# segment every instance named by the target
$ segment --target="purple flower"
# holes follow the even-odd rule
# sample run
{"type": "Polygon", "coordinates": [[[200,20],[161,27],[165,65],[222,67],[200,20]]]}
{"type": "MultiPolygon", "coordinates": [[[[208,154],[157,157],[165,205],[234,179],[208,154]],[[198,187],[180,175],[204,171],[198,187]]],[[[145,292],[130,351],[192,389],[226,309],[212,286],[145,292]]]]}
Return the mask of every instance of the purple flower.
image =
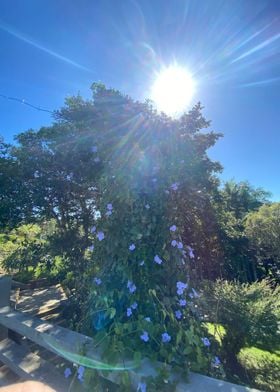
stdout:
{"type": "Polygon", "coordinates": [[[175,191],[179,190],[178,189],[178,185],[180,185],[176,182],[177,183],[173,183],[170,188],[175,191]]]}
{"type": "Polygon", "coordinates": [[[188,286],[188,284],[186,283],[184,283],[180,281],[179,280],[176,284],[177,288],[177,293],[178,295],[182,295],[184,292],[184,291],[188,286]]]}
{"type": "Polygon", "coordinates": [[[141,266],[143,266],[145,263],[145,261],[143,260],[138,264],[141,266]]]}
{"type": "Polygon", "coordinates": [[[149,336],[147,331],[143,331],[143,333],[140,337],[141,340],[145,342],[148,342],[149,340],[149,336]]]}
{"type": "Polygon", "coordinates": [[[178,242],[177,245],[178,250],[179,249],[183,249],[183,245],[182,242],[178,242]]]}
{"type": "Polygon", "coordinates": [[[93,146],[91,149],[92,152],[97,152],[97,146],[93,146]]]}
{"type": "Polygon", "coordinates": [[[71,376],[72,372],[70,368],[66,368],[64,372],[64,377],[67,378],[70,376],[71,376]]]}
{"type": "Polygon", "coordinates": [[[100,162],[100,158],[98,157],[97,156],[94,160],[95,163],[99,163],[100,162]]]}
{"type": "Polygon", "coordinates": [[[145,207],[146,209],[150,209],[150,205],[148,204],[146,204],[145,207]]]}
{"type": "Polygon", "coordinates": [[[130,252],[131,251],[134,251],[136,248],[135,244],[131,244],[129,247],[130,252]]]}
{"type": "Polygon", "coordinates": [[[146,392],[147,389],[146,390],[147,385],[146,387],[146,383],[142,382],[139,382],[137,386],[137,392],[146,392]]]}
{"type": "Polygon", "coordinates": [[[130,317],[132,314],[132,310],[129,306],[129,308],[127,308],[127,317],[130,317]]]}
{"type": "Polygon", "coordinates": [[[187,303],[185,299],[181,299],[179,300],[179,304],[181,307],[185,307],[187,303]]]}
{"type": "Polygon", "coordinates": [[[100,285],[102,282],[103,281],[99,278],[95,277],[94,280],[94,282],[97,284],[95,285],[100,285]]]}
{"type": "Polygon", "coordinates": [[[102,241],[105,237],[104,233],[102,231],[97,233],[97,237],[99,241],[102,241]]]}
{"type": "Polygon", "coordinates": [[[171,243],[172,246],[175,247],[177,246],[177,241],[176,240],[172,240],[171,243]]]}
{"type": "Polygon", "coordinates": [[[134,302],[131,306],[131,307],[133,310],[137,309],[138,305],[137,302],[134,302]]]}
{"type": "Polygon", "coordinates": [[[79,366],[78,371],[78,377],[79,381],[83,382],[83,378],[85,369],[83,366],[79,366]]]}
{"type": "Polygon", "coordinates": [[[206,347],[209,347],[211,344],[208,338],[204,337],[205,338],[201,338],[201,339],[203,343],[206,347]]]}
{"type": "Polygon", "coordinates": [[[130,281],[128,281],[127,285],[127,289],[128,288],[130,293],[134,293],[136,291],[136,287],[134,283],[130,281]]]}
{"type": "Polygon", "coordinates": [[[189,252],[189,256],[190,258],[194,258],[195,257],[193,251],[193,249],[189,246],[187,247],[189,252]]]}
{"type": "Polygon", "coordinates": [[[143,319],[146,320],[144,321],[151,322],[151,318],[149,317],[147,317],[143,319]]]}
{"type": "Polygon", "coordinates": [[[157,181],[157,178],[153,178],[152,181],[154,183],[158,182],[157,181]]]}
{"type": "Polygon", "coordinates": [[[182,312],[180,310],[176,310],[178,311],[175,311],[175,316],[177,319],[181,319],[182,317],[182,312]]]}
{"type": "Polygon", "coordinates": [[[92,245],[88,247],[89,252],[90,251],[93,251],[94,250],[94,246],[92,243],[92,245]]]}
{"type": "Polygon", "coordinates": [[[96,230],[96,226],[93,226],[90,231],[92,232],[90,233],[94,233],[96,230]]]}
{"type": "Polygon", "coordinates": [[[157,254],[154,258],[155,263],[160,264],[158,265],[162,264],[162,260],[157,254]]]}
{"type": "Polygon", "coordinates": [[[175,232],[177,229],[176,225],[172,225],[170,228],[170,231],[175,232]]]}
{"type": "Polygon", "coordinates": [[[213,366],[215,367],[219,367],[221,364],[221,362],[218,356],[215,356],[213,360],[212,361],[213,366]]]}
{"type": "Polygon", "coordinates": [[[171,338],[171,336],[167,333],[166,332],[162,334],[162,342],[165,343],[170,342],[171,338]]]}
{"type": "Polygon", "coordinates": [[[107,209],[108,211],[112,211],[113,209],[113,207],[111,203],[107,204],[107,209]]]}

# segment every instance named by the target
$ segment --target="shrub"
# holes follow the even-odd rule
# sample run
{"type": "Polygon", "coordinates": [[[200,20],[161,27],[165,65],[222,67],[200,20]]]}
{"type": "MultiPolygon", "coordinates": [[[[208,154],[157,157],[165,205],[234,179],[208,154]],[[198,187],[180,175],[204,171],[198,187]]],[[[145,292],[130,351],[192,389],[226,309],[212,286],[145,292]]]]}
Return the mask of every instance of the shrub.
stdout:
{"type": "Polygon", "coordinates": [[[272,347],[272,348],[279,347],[280,341],[280,337],[278,333],[278,325],[280,318],[280,287],[273,288],[272,283],[267,280],[250,284],[243,284],[236,282],[229,282],[220,280],[213,284],[209,283],[205,288],[202,303],[212,322],[223,324],[226,330],[226,334],[223,339],[223,346],[226,356],[236,356],[240,349],[246,345],[254,345],[265,348],[272,347]]]}
{"type": "Polygon", "coordinates": [[[276,354],[253,347],[245,348],[240,351],[238,355],[238,360],[245,369],[250,379],[250,384],[264,391],[271,392],[278,392],[280,389],[280,356],[276,354]]]}

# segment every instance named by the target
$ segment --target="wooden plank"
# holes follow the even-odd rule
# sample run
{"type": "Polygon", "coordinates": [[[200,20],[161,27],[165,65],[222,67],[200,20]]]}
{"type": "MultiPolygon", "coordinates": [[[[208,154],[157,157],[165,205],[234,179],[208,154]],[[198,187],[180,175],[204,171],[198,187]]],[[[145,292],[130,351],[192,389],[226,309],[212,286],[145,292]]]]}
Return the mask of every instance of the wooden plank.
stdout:
{"type": "Polygon", "coordinates": [[[0,360],[4,363],[14,372],[24,379],[29,379],[43,382],[58,391],[65,392],[69,386],[69,384],[63,376],[63,371],[61,375],[55,367],[35,354],[33,353],[9,339],[5,339],[0,342],[0,360]]]}

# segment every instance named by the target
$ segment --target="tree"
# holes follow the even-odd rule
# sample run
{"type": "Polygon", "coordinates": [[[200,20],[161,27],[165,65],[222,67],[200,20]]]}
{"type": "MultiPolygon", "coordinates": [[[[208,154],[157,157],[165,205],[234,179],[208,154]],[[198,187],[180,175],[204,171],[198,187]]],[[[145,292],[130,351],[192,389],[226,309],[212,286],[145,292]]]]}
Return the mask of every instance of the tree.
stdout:
{"type": "Polygon", "coordinates": [[[204,131],[211,124],[202,116],[200,103],[179,119],[172,119],[156,112],[149,102],[141,103],[99,84],[93,84],[93,100],[85,101],[79,96],[67,100],[65,107],[56,113],[56,122],[50,127],[44,127],[37,132],[30,130],[17,136],[18,145],[11,148],[11,154],[21,171],[21,182],[30,204],[19,206],[24,222],[41,222],[52,219],[56,221],[57,231],[48,240],[56,255],[61,255],[64,259],[68,282],[76,304],[76,319],[81,327],[101,339],[104,352],[111,356],[135,352],[157,358],[184,368],[191,364],[194,369],[201,369],[209,365],[201,337],[199,314],[195,304],[197,294],[194,288],[196,277],[216,278],[220,274],[220,266],[211,250],[206,249],[217,241],[208,237],[214,236],[215,229],[204,222],[206,212],[211,220],[212,196],[217,190],[218,182],[215,174],[222,169],[219,163],[210,161],[206,150],[214,144],[221,134],[204,131]],[[177,344],[173,347],[166,345],[171,339],[177,344]],[[142,344],[147,342],[150,335],[151,344],[142,344]],[[154,321],[149,325],[148,316],[154,321]]]}
{"type": "Polygon", "coordinates": [[[249,213],[246,217],[245,224],[245,232],[250,241],[250,245],[256,254],[257,263],[262,269],[263,276],[270,276],[279,279],[280,277],[280,203],[271,203],[273,204],[261,206],[257,211],[249,213]]]}
{"type": "Polygon", "coordinates": [[[218,235],[223,254],[224,261],[224,277],[228,279],[237,279],[242,282],[251,282],[257,280],[259,277],[255,261],[255,255],[253,249],[249,247],[249,241],[246,235],[244,221],[246,214],[251,211],[255,211],[263,204],[268,202],[269,193],[260,188],[255,188],[247,182],[243,182],[237,183],[233,181],[226,182],[220,190],[215,200],[215,207],[218,223],[218,235]]]}

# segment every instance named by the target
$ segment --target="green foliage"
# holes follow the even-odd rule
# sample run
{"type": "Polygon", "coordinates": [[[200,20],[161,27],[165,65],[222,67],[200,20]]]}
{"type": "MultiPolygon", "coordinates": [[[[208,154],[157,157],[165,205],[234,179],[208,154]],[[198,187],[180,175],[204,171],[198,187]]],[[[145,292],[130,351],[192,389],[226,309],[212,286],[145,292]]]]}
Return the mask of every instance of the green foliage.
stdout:
{"type": "Polygon", "coordinates": [[[278,325],[280,318],[280,287],[273,288],[270,281],[264,280],[250,284],[242,284],[237,282],[219,281],[210,285],[205,289],[204,296],[204,303],[210,318],[213,322],[222,324],[226,330],[226,334],[223,340],[223,347],[226,356],[236,355],[243,346],[247,345],[253,345],[266,348],[271,347],[274,349],[279,346],[280,342],[278,331],[278,325]]]}
{"type": "Polygon", "coordinates": [[[249,213],[246,217],[245,224],[245,233],[249,239],[251,248],[255,251],[258,263],[263,268],[263,275],[267,276],[271,276],[279,279],[280,277],[279,273],[280,269],[280,203],[274,203],[270,205],[263,205],[257,211],[249,213]]]}
{"type": "Polygon", "coordinates": [[[238,360],[245,369],[249,378],[250,385],[251,385],[263,391],[272,392],[278,392],[280,389],[280,356],[276,354],[253,347],[242,349],[238,355],[238,360]]]}

